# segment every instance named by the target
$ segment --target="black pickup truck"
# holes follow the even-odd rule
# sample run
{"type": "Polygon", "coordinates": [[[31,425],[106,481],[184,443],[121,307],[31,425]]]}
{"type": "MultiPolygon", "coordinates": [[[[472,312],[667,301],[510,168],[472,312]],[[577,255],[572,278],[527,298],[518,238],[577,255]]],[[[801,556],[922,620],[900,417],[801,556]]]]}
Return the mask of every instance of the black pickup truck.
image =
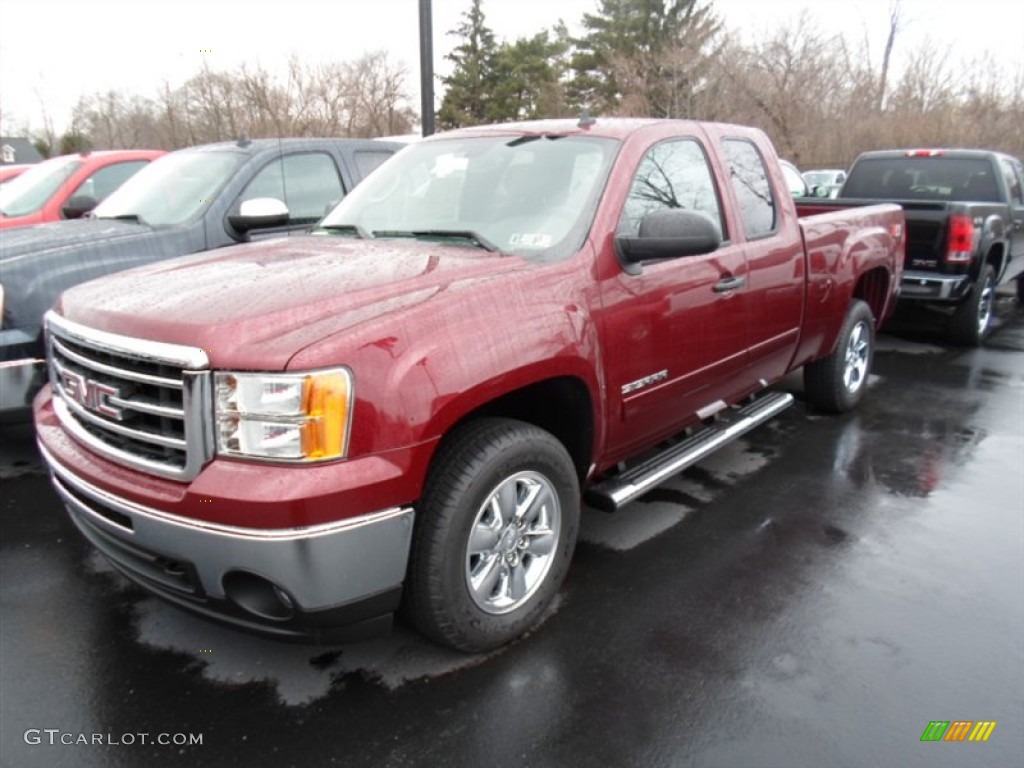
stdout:
{"type": "Polygon", "coordinates": [[[28,406],[44,379],[42,317],[63,290],[93,278],[161,260],[204,251],[254,239],[276,237],[308,231],[361,180],[404,144],[372,140],[312,138],[244,140],[185,149],[165,155],[139,172],[97,207],[90,218],[5,230],[0,238],[0,421],[16,421],[29,415],[28,406]]]}
{"type": "Polygon", "coordinates": [[[845,205],[859,200],[896,202],[904,208],[907,228],[905,267],[901,285],[901,302],[924,303],[948,314],[948,338],[964,346],[977,346],[989,331],[995,287],[1016,278],[1018,298],[1024,301],[1024,170],[1019,159],[992,151],[960,149],[908,149],[865,152],[857,158],[839,195],[845,205]]]}

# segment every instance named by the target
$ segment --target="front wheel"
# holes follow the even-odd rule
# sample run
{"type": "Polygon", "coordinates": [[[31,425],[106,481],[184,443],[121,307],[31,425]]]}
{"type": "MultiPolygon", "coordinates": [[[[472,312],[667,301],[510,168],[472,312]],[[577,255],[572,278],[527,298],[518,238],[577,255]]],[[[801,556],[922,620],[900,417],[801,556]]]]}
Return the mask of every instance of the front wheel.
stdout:
{"type": "Polygon", "coordinates": [[[986,264],[971,287],[964,302],[958,306],[950,319],[949,336],[954,343],[962,346],[975,347],[980,345],[990,328],[996,289],[995,272],[991,265],[986,264]]]}
{"type": "Polygon", "coordinates": [[[467,652],[487,651],[516,639],[540,621],[566,575],[576,538],[580,507],[580,493],[575,468],[564,446],[551,434],[533,425],[506,419],[484,419],[466,424],[444,440],[419,503],[405,596],[405,612],[420,631],[441,644],[467,652]]]}
{"type": "Polygon", "coordinates": [[[875,341],[874,332],[874,317],[868,305],[860,300],[853,300],[848,310],[839,334],[839,338],[835,349],[829,356],[807,364],[804,369],[804,384],[806,397],[812,406],[821,410],[837,413],[849,410],[856,406],[864,395],[873,357],[875,341]]]}

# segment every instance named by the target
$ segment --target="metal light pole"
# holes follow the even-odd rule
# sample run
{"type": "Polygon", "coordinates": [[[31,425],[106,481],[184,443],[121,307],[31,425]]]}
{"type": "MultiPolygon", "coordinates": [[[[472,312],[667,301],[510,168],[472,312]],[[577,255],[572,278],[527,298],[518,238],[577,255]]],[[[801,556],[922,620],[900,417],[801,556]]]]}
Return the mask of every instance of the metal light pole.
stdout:
{"type": "Polygon", "coordinates": [[[433,76],[432,25],[432,15],[431,0],[419,0],[420,44],[421,105],[421,114],[422,136],[431,136],[435,131],[435,126],[433,76]]]}

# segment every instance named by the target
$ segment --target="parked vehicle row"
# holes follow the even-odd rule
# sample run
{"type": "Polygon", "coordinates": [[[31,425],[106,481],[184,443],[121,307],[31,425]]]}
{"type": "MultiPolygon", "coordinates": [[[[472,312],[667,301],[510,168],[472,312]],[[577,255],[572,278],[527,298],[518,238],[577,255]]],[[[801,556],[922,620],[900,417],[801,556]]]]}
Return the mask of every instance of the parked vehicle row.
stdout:
{"type": "Polygon", "coordinates": [[[396,143],[343,139],[270,139],[201,146],[170,153],[142,169],[95,209],[90,219],[5,230],[0,245],[0,415],[9,420],[27,414],[32,398],[45,381],[42,318],[63,290],[79,283],[128,268],[255,239],[308,230],[367,174],[402,146],[396,143]]]}
{"type": "MultiPolygon", "coordinates": [[[[170,602],[217,620],[280,638],[331,640],[382,630],[400,607],[424,634],[455,649],[477,651],[508,643],[540,622],[564,579],[574,550],[581,500],[611,512],[791,405],[792,396],[768,387],[802,366],[809,402],[827,412],[853,409],[866,393],[876,330],[893,309],[903,267],[904,215],[897,205],[854,206],[822,213],[794,201],[771,143],[758,129],[693,122],[583,118],[464,129],[409,145],[352,190],[310,234],[250,243],[154,264],[69,288],[46,316],[49,383],[33,405],[40,448],[75,526],[123,574],[170,602]]],[[[219,162],[237,168],[265,146],[196,150],[154,162],[190,164],[197,184],[162,191],[186,196],[155,201],[131,183],[96,212],[110,236],[96,251],[125,265],[151,249],[133,238],[140,228],[183,227],[201,250],[253,231],[253,221],[284,228],[283,197],[307,192],[275,175],[258,184],[225,174],[219,188],[210,177],[219,162]]],[[[287,205],[317,219],[317,205],[287,205]]],[[[337,167],[352,174],[354,154],[337,167]]],[[[310,146],[294,162],[310,163],[310,146]]]]}
{"type": "Polygon", "coordinates": [[[865,394],[877,330],[901,298],[945,308],[955,341],[976,345],[987,333],[994,285],[1022,274],[1021,165],[1005,154],[944,150],[867,153],[852,166],[841,197],[830,199],[842,170],[810,186],[757,129],[705,123],[584,118],[464,129],[409,145],[339,140],[244,141],[176,151],[137,173],[87,219],[9,231],[0,246],[4,409],[21,410],[46,377],[50,383],[35,400],[36,433],[56,487],[81,533],[125,575],[170,602],[222,622],[281,638],[334,641],[381,631],[399,609],[436,642],[469,652],[493,648],[524,634],[543,617],[570,565],[581,501],[611,512],[790,406],[793,398],[770,385],[800,367],[811,406],[836,413],[855,407],[865,394]]]}

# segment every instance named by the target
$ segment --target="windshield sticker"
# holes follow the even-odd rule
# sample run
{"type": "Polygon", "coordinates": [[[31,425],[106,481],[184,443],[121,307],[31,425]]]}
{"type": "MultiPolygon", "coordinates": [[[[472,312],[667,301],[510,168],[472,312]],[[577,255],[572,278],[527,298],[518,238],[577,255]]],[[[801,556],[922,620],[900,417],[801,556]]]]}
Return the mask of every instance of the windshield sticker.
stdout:
{"type": "Polygon", "coordinates": [[[551,235],[543,233],[513,233],[509,240],[511,247],[528,248],[547,248],[551,246],[553,239],[551,235]]]}

